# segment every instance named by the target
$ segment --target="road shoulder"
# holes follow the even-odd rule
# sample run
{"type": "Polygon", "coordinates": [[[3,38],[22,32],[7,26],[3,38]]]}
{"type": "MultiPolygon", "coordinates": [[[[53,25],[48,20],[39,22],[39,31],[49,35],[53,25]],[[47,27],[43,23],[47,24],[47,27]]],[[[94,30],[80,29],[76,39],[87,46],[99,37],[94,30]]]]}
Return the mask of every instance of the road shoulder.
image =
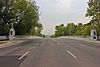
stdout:
{"type": "Polygon", "coordinates": [[[8,47],[11,46],[16,45],[20,43],[26,42],[26,40],[15,40],[9,41],[11,40],[7,41],[0,41],[1,42],[6,42],[1,44],[0,43],[0,48],[8,47]]]}

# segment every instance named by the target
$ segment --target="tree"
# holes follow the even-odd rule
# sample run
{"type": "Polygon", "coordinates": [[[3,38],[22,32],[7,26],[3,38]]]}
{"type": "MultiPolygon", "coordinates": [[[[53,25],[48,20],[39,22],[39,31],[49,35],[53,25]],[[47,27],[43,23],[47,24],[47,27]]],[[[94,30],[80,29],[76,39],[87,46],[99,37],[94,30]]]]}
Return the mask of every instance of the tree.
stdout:
{"type": "Polygon", "coordinates": [[[14,23],[14,27],[16,31],[16,34],[19,35],[24,35],[29,34],[33,31],[34,32],[35,29],[35,31],[36,31],[35,27],[39,28],[38,29],[37,31],[40,35],[40,33],[42,29],[42,24],[38,23],[39,19],[39,10],[38,12],[39,8],[38,6],[37,6],[35,1],[21,0],[0,0],[0,36],[2,34],[7,35],[9,32],[10,26],[11,28],[11,23],[14,23]],[[34,28],[34,29],[34,30],[31,30],[32,29],[34,28]]]}
{"type": "Polygon", "coordinates": [[[16,14],[16,16],[17,24],[15,28],[18,35],[21,35],[30,34],[30,33],[32,30],[31,29],[33,25],[34,27],[38,25],[39,17],[38,5],[37,7],[35,1],[31,1],[30,3],[30,1],[22,0],[18,0],[18,1],[13,3],[13,9],[16,14]],[[24,27],[24,31],[23,29],[24,27]]]}
{"type": "Polygon", "coordinates": [[[55,27],[56,31],[55,30],[55,34],[58,38],[58,36],[69,36],[70,34],[70,36],[74,35],[74,34],[76,31],[76,25],[74,23],[70,23],[66,26],[65,26],[62,24],[58,26],[55,27]]]}
{"type": "Polygon", "coordinates": [[[74,23],[70,23],[67,25],[69,34],[71,37],[76,31],[76,25],[74,23]]]}
{"type": "MultiPolygon", "coordinates": [[[[97,32],[97,35],[99,37],[100,36],[100,3],[98,1],[94,1],[94,0],[89,0],[88,5],[89,7],[87,9],[86,17],[92,17],[92,20],[91,21],[92,23],[96,23],[98,25],[98,29],[99,29],[97,32]]],[[[97,38],[98,39],[98,38],[97,38]]]]}
{"type": "MultiPolygon", "coordinates": [[[[50,36],[52,37],[65,36],[84,36],[82,37],[90,36],[91,28],[92,30],[93,25],[91,25],[88,23],[83,25],[82,23],[78,23],[78,25],[76,25],[73,23],[69,23],[67,24],[69,25],[65,26],[62,24],[58,26],[55,27],[56,31],[55,30],[55,35],[50,36]],[[63,33],[63,34],[62,35],[62,33],[63,33]]],[[[97,27],[99,26],[95,25],[96,30],[98,30],[97,27]]]]}
{"type": "Polygon", "coordinates": [[[64,34],[64,25],[62,24],[60,25],[55,27],[56,31],[55,30],[55,34],[58,38],[58,36],[63,36],[64,34]]]}
{"type": "Polygon", "coordinates": [[[11,7],[12,3],[12,2],[8,0],[0,0],[0,35],[8,35],[10,25],[9,24],[13,22],[14,22],[15,15],[13,11],[12,10],[12,5],[11,7]]]}

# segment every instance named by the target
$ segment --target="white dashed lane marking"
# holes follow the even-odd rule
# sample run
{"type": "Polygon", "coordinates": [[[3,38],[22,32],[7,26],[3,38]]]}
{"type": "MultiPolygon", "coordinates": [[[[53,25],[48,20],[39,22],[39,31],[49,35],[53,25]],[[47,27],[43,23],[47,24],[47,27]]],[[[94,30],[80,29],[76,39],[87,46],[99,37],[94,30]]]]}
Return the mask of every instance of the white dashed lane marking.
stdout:
{"type": "Polygon", "coordinates": [[[67,51],[73,58],[77,59],[77,57],[72,53],[68,50],[67,51]]]}
{"type": "Polygon", "coordinates": [[[28,50],[26,53],[22,55],[19,59],[20,60],[26,56],[29,52],[28,50]]]}
{"type": "MultiPolygon", "coordinates": [[[[74,58],[77,59],[77,57],[71,52],[65,48],[63,48],[65,47],[61,45],[60,47],[62,48],[74,58]]],[[[59,45],[60,45],[60,43],[56,43],[59,45]]],[[[84,45],[83,44],[83,46],[84,46],[84,45]]]]}

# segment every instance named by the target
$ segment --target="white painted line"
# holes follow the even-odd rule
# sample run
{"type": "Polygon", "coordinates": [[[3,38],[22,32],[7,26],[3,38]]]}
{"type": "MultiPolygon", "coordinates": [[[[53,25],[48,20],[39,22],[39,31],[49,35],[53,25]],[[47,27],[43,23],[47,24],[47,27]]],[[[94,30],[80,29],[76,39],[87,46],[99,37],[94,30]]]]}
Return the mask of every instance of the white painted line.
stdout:
{"type": "Polygon", "coordinates": [[[70,54],[73,58],[77,59],[77,57],[75,55],[65,48],[63,47],[65,46],[62,46],[60,47],[64,48],[64,50],[70,54]]]}
{"type": "Polygon", "coordinates": [[[69,51],[67,49],[67,51],[72,57],[76,59],[77,57],[69,51]]]}
{"type": "Polygon", "coordinates": [[[30,52],[28,50],[26,53],[22,55],[19,59],[20,60],[30,52]]]}

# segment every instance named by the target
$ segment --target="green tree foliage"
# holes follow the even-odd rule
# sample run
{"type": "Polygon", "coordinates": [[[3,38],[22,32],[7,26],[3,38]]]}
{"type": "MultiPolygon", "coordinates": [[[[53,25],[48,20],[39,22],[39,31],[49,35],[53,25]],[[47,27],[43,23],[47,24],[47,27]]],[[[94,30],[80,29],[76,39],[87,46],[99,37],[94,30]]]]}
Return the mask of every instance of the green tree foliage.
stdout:
{"type": "Polygon", "coordinates": [[[53,38],[56,38],[56,35],[52,35],[49,37],[53,38]]]}
{"type": "Polygon", "coordinates": [[[75,31],[76,28],[76,25],[73,23],[69,23],[66,28],[68,29],[67,32],[68,33],[70,34],[67,34],[71,36],[75,33],[76,29],[75,31]]]}
{"type": "Polygon", "coordinates": [[[76,31],[74,35],[79,36],[83,35],[82,34],[82,32],[83,26],[82,28],[82,23],[78,23],[77,28],[76,26],[76,31]]]}
{"type": "Polygon", "coordinates": [[[55,27],[56,31],[55,30],[55,34],[58,38],[58,36],[65,36],[69,35],[67,36],[71,35],[70,36],[74,34],[76,30],[75,31],[76,25],[74,23],[70,23],[66,26],[65,26],[62,24],[58,26],[55,27]]]}
{"type": "Polygon", "coordinates": [[[88,5],[86,16],[87,17],[92,17],[91,23],[97,24],[98,26],[98,28],[97,35],[100,36],[100,2],[92,0],[89,0],[88,5]]]}
{"type": "Polygon", "coordinates": [[[63,36],[64,34],[64,30],[63,32],[64,28],[64,25],[62,23],[60,26],[56,26],[55,29],[56,29],[55,34],[57,36],[63,36]]]}
{"type": "Polygon", "coordinates": [[[10,25],[9,24],[14,21],[14,16],[15,18],[13,11],[12,10],[12,6],[11,5],[13,4],[9,3],[8,4],[8,0],[0,0],[0,35],[8,35],[9,30],[8,32],[10,25]]]}
{"type": "MultiPolygon", "coordinates": [[[[58,26],[56,26],[55,30],[56,28],[55,35],[50,36],[52,37],[56,37],[63,36],[81,36],[85,37],[86,36],[90,36],[91,29],[93,28],[93,25],[89,25],[91,24],[89,23],[82,25],[84,24],[80,23],[77,25],[74,24],[74,23],[70,23],[66,26],[65,26],[62,24],[58,26]],[[62,25],[63,25],[63,26],[62,27],[62,25]],[[63,34],[62,35],[62,33],[63,33],[63,34]]],[[[99,26],[95,25],[95,28],[98,32],[98,27],[99,26]]]]}
{"type": "Polygon", "coordinates": [[[28,35],[32,34],[31,35],[35,34],[39,34],[40,36],[42,28],[42,24],[38,23],[39,19],[39,10],[38,12],[39,8],[40,7],[36,6],[36,2],[34,1],[20,0],[10,0],[12,1],[6,0],[0,0],[0,35],[3,34],[4,34],[4,32],[1,31],[5,31],[5,33],[6,34],[8,34],[10,27],[11,23],[14,23],[14,27],[16,31],[16,34],[19,35],[28,35]],[[37,26],[37,30],[36,28],[37,26]]]}
{"type": "Polygon", "coordinates": [[[81,24],[83,23],[79,23],[78,25],[76,25],[73,23],[69,23],[67,26],[63,27],[63,30],[59,28],[61,28],[61,24],[60,26],[56,26],[55,36],[58,37],[58,36],[71,36],[69,35],[74,36],[85,36],[83,37],[88,36],[90,36],[91,29],[93,28],[93,24],[95,29],[96,29],[98,37],[99,35],[100,37],[100,0],[99,2],[95,0],[89,0],[88,5],[86,16],[87,17],[91,18],[90,17],[93,19],[88,23],[83,25],[81,24]],[[64,34],[62,35],[61,34],[61,32],[64,32],[64,34]]]}
{"type": "MultiPolygon", "coordinates": [[[[42,24],[38,23],[38,24],[35,28],[33,25],[31,31],[30,35],[41,36],[42,38],[42,33],[41,32],[42,28],[42,24]]],[[[43,36],[44,36],[44,35],[43,34],[43,36]]]]}

